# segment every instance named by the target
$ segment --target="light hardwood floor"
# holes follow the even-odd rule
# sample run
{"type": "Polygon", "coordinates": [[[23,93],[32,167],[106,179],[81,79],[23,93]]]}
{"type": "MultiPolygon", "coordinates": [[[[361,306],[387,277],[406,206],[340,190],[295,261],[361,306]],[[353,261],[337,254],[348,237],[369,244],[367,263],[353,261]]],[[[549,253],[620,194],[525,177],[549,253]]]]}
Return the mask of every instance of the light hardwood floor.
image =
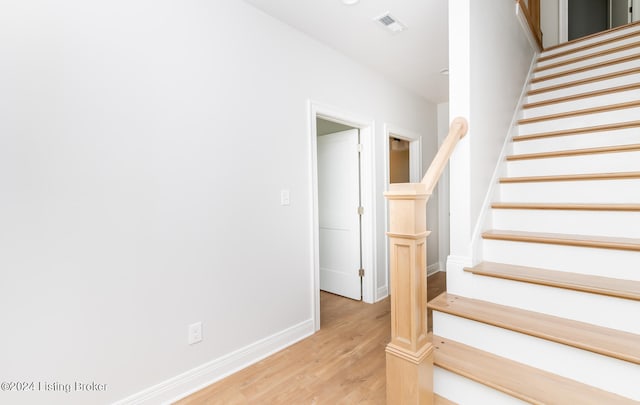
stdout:
{"type": "MultiPolygon", "coordinates": [[[[314,335],[210,386],[178,402],[179,405],[221,404],[385,404],[385,347],[390,338],[390,306],[388,298],[375,304],[368,304],[321,292],[321,330],[314,335]]],[[[437,273],[428,278],[428,295],[429,301],[447,289],[445,273],[437,273]]],[[[432,321],[429,313],[429,329],[432,321]]]]}

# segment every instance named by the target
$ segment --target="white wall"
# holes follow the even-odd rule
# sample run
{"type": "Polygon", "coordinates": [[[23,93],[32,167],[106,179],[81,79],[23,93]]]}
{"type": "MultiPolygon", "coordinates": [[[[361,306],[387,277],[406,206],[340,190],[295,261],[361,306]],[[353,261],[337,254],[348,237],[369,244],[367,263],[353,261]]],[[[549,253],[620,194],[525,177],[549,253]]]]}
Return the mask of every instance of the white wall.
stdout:
{"type": "MultiPolygon", "coordinates": [[[[439,249],[440,227],[438,210],[439,192],[437,187],[428,201],[427,208],[427,229],[431,232],[427,239],[427,265],[429,270],[433,272],[440,270],[439,261],[439,249]]],[[[422,170],[423,176],[427,170],[436,154],[439,146],[437,137],[438,135],[438,123],[437,108],[434,104],[432,109],[425,113],[427,121],[433,124],[428,133],[422,134],[422,146],[423,150],[422,159],[422,170]]]]}
{"type": "Polygon", "coordinates": [[[506,136],[534,54],[515,15],[515,5],[511,2],[499,0],[484,2],[462,0],[449,2],[450,84],[450,117],[463,116],[469,120],[469,133],[460,143],[452,158],[450,167],[451,207],[451,255],[462,261],[473,259],[471,244],[472,233],[477,222],[506,136]]]}
{"type": "MultiPolygon", "coordinates": [[[[443,172],[437,188],[439,197],[438,202],[439,232],[439,241],[438,250],[439,266],[442,272],[446,270],[446,261],[450,251],[450,226],[449,211],[450,201],[449,178],[449,170],[448,165],[443,172]]],[[[438,145],[441,145],[448,134],[449,126],[449,103],[441,103],[437,105],[438,145]]]]}
{"type": "MultiPolygon", "coordinates": [[[[115,401],[243,348],[258,347],[285,330],[280,342],[287,344],[312,330],[311,208],[308,99],[312,99],[376,120],[376,161],[382,162],[385,141],[381,123],[392,122],[436,140],[436,107],[392,85],[370,71],[237,0],[199,1],[169,1],[117,0],[106,2],[24,0],[0,4],[0,257],[2,276],[0,287],[0,361],[3,380],[60,382],[91,381],[108,384],[105,393],[0,393],[0,403],[102,403],[115,401]],[[188,323],[203,321],[204,342],[193,346],[186,345],[188,323]],[[291,190],[291,206],[280,206],[280,189],[291,190]]],[[[376,166],[378,268],[384,267],[384,166],[376,166]]],[[[184,392],[224,369],[211,368],[200,380],[184,380],[165,395],[184,392]]]]}
{"type": "Polygon", "coordinates": [[[543,44],[544,48],[559,44],[559,32],[560,28],[559,21],[559,6],[560,8],[559,0],[540,0],[540,9],[541,17],[540,15],[541,30],[543,33],[543,44]]]}

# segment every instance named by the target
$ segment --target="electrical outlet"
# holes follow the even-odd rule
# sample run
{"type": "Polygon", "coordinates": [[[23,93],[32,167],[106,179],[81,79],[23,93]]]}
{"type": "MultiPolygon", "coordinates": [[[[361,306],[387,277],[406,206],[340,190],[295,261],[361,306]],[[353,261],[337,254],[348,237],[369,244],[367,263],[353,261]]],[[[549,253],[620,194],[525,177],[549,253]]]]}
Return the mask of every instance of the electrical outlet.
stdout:
{"type": "Polygon", "coordinates": [[[189,325],[188,330],[188,344],[190,345],[201,342],[202,340],[202,322],[199,322],[189,325]]]}

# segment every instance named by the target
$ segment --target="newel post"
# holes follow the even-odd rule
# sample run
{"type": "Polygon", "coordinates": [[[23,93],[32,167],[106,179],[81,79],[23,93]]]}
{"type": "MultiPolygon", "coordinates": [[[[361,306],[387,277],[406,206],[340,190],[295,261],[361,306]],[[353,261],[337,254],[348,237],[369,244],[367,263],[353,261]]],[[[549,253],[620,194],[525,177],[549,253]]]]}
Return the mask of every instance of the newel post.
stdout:
{"type": "Polygon", "coordinates": [[[426,239],[429,233],[426,229],[426,204],[429,196],[426,185],[421,183],[412,184],[391,184],[389,190],[385,195],[389,202],[390,220],[388,236],[390,245],[391,340],[386,349],[387,403],[391,405],[405,404],[420,405],[433,403],[433,347],[427,336],[427,318],[426,239]]]}

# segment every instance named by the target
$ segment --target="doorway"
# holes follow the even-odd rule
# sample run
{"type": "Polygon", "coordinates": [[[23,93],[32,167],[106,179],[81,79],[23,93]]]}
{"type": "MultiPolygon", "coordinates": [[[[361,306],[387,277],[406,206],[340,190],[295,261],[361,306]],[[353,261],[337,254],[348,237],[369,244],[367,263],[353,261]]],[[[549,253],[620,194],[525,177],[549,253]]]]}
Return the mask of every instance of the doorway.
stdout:
{"type": "MultiPolygon", "coordinates": [[[[358,204],[358,188],[355,194],[350,194],[351,201],[355,201],[354,207],[344,211],[346,216],[353,222],[354,215],[358,220],[359,239],[354,245],[351,241],[347,250],[351,252],[355,251],[355,256],[349,255],[351,261],[346,267],[350,273],[344,276],[350,278],[351,291],[356,291],[353,298],[369,303],[375,302],[377,271],[376,261],[375,208],[375,175],[373,130],[374,126],[373,120],[345,111],[309,100],[309,120],[311,175],[310,184],[312,229],[312,288],[311,295],[315,330],[320,330],[320,290],[335,288],[332,284],[339,284],[340,274],[334,274],[333,280],[325,277],[321,278],[321,257],[331,250],[340,237],[328,238],[328,243],[321,244],[321,233],[331,233],[332,209],[328,218],[321,211],[322,205],[341,204],[347,205],[338,188],[337,197],[334,202],[324,190],[334,187],[334,180],[323,175],[327,173],[334,176],[346,169],[336,166],[336,159],[343,160],[347,158],[338,157],[343,153],[353,156],[347,149],[352,149],[359,158],[358,170],[360,179],[359,198],[358,204]],[[341,134],[339,133],[353,131],[357,135],[341,134]],[[324,228],[321,232],[321,222],[324,228]]],[[[329,262],[324,264],[334,265],[339,258],[329,256],[329,262]]],[[[350,168],[353,172],[353,164],[347,164],[350,168]]],[[[323,271],[323,276],[330,273],[323,271]]],[[[337,255],[342,258],[342,254],[337,255]]]]}
{"type": "MultiPolygon", "coordinates": [[[[390,184],[397,183],[417,183],[421,181],[423,175],[422,162],[422,139],[421,135],[392,124],[385,124],[384,131],[386,139],[385,146],[385,187],[387,191],[390,184]]],[[[384,291],[378,291],[377,298],[382,299],[388,295],[389,281],[389,244],[385,242],[385,250],[386,266],[384,286],[384,291]]],[[[385,230],[389,231],[389,211],[388,202],[385,198],[385,230]]]]}
{"type": "Polygon", "coordinates": [[[389,139],[389,143],[388,147],[389,151],[389,183],[410,183],[410,142],[404,139],[398,138],[392,135],[389,139]]]}
{"type": "Polygon", "coordinates": [[[633,19],[632,9],[634,0],[568,0],[567,23],[567,38],[569,41],[631,23],[633,19]]]}
{"type": "Polygon", "coordinates": [[[362,252],[360,208],[361,204],[360,152],[358,146],[360,142],[360,131],[356,128],[318,117],[316,121],[317,133],[317,154],[319,243],[320,290],[357,300],[362,300],[362,276],[359,271],[362,267],[362,252]]]}

